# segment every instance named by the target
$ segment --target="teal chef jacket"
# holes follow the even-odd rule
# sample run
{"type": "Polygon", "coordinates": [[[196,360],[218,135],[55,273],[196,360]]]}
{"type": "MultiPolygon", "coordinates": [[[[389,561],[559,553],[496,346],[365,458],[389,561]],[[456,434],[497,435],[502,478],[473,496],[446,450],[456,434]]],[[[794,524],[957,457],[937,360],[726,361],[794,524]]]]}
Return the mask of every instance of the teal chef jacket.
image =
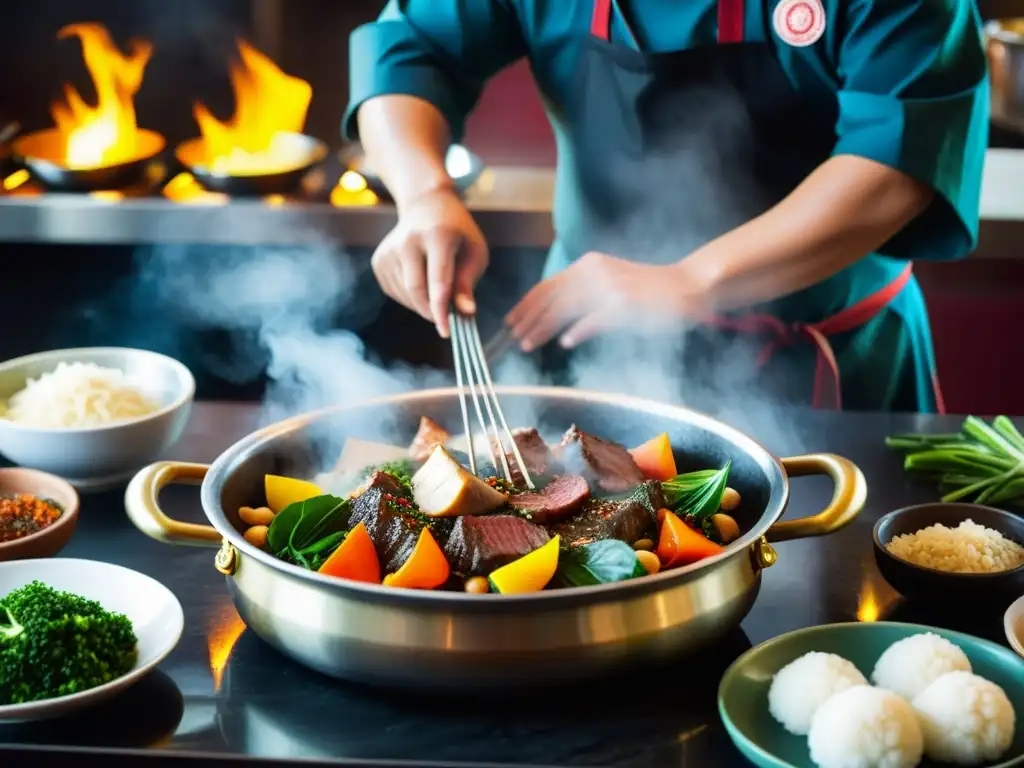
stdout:
{"type": "MultiPolygon", "coordinates": [[[[930,208],[876,252],[819,284],[772,303],[769,312],[785,322],[815,322],[829,317],[895,281],[910,260],[953,260],[970,253],[977,241],[981,174],[987,145],[989,93],[979,16],[973,3],[962,0],[825,0],[826,31],[818,41],[802,48],[785,44],[770,27],[777,0],[747,0],[744,24],[749,37],[766,40],[794,89],[834,121],[836,138],[832,153],[861,156],[893,167],[931,186],[937,194],[930,208]]],[[[456,142],[489,77],[521,57],[528,57],[554,129],[559,155],[554,218],[559,241],[553,246],[546,271],[549,276],[583,254],[561,235],[577,204],[571,183],[565,183],[571,148],[566,113],[581,41],[590,31],[593,0],[390,0],[376,21],[357,28],[351,36],[351,102],[343,123],[346,135],[357,139],[356,112],[365,99],[387,94],[415,95],[435,105],[446,117],[456,142]]],[[[917,283],[912,279],[885,310],[861,327],[830,339],[840,369],[844,407],[855,409],[898,409],[932,411],[942,408],[935,382],[934,354],[925,302],[917,283]]],[[[655,53],[716,44],[716,0],[632,0],[613,18],[611,40],[655,53]]]]}

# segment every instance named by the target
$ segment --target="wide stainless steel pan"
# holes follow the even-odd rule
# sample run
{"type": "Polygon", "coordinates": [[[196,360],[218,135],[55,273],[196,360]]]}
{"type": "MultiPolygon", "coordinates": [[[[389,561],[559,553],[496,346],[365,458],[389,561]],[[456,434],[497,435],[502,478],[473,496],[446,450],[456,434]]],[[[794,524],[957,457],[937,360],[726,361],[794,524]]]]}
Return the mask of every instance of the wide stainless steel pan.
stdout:
{"type": "Polygon", "coordinates": [[[125,494],[128,514],[139,530],[163,542],[220,547],[215,560],[243,620],[260,638],[301,663],[336,677],[376,683],[452,688],[528,686],[560,679],[584,679],[632,662],[662,659],[700,649],[737,627],[755,601],[762,572],[776,561],[773,542],[831,533],[848,524],[864,506],[867,485],[860,470],[848,460],[827,453],[778,460],[750,437],[710,417],[684,408],[621,396],[555,388],[497,388],[510,422],[563,429],[574,423],[595,434],[632,445],[666,430],[671,436],[681,471],[734,462],[729,481],[744,499],[736,515],[744,534],[720,556],[693,565],[622,583],[514,596],[400,590],[333,579],[283,563],[244,541],[236,509],[259,500],[265,473],[311,476],[332,462],[323,446],[338,446],[345,437],[377,439],[385,426],[410,439],[422,414],[452,426],[461,423],[456,389],[430,390],[296,417],[255,432],[225,451],[211,466],[163,461],[138,472],[125,494]],[[835,486],[831,504],[814,517],[779,522],[788,501],[790,476],[828,474],[835,486]],[[201,501],[210,526],[171,521],[161,510],[157,499],[161,488],[171,483],[202,482],[201,501]]]}

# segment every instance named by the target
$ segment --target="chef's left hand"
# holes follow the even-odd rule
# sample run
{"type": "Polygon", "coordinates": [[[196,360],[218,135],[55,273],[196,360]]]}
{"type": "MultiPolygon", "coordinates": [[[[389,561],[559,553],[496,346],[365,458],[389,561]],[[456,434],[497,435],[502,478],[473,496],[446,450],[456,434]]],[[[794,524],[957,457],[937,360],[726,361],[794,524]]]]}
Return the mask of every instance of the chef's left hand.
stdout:
{"type": "Polygon", "coordinates": [[[697,310],[698,287],[682,267],[682,262],[664,266],[655,266],[633,262],[598,252],[589,252],[557,275],[536,285],[507,315],[506,322],[523,350],[528,352],[538,348],[560,333],[560,345],[572,347],[602,332],[627,328],[649,330],[680,324],[697,310]]]}

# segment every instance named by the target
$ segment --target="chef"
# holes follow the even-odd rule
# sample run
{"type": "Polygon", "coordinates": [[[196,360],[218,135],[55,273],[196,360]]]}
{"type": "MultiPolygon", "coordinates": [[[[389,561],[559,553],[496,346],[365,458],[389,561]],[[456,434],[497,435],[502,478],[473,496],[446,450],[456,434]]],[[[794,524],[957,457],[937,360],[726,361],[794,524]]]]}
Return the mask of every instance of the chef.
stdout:
{"type": "Polygon", "coordinates": [[[373,255],[373,271],[386,294],[435,323],[441,335],[448,335],[447,307],[474,313],[473,288],[488,264],[487,245],[444,170],[446,148],[459,138],[488,78],[519,58],[528,57],[554,129],[558,150],[554,222],[557,236],[543,278],[510,312],[505,320],[526,352],[553,342],[570,349],[593,337],[627,328],[651,331],[697,326],[727,341],[741,337],[768,381],[772,370],[801,370],[800,399],[817,407],[942,412],[926,305],[912,271],[913,261],[961,259],[977,244],[981,175],[988,130],[988,85],[978,12],[967,0],[391,0],[376,21],[356,29],[351,38],[351,101],[343,129],[362,144],[396,200],[400,220],[373,255]]]}

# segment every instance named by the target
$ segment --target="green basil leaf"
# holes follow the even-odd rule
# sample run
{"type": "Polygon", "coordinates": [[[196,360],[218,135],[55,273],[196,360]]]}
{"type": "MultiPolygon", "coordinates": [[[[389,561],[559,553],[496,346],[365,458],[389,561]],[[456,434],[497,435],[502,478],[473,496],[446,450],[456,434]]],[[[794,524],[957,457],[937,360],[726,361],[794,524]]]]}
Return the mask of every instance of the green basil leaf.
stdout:
{"type": "Polygon", "coordinates": [[[302,516],[305,502],[295,502],[287,506],[275,515],[268,529],[267,542],[269,551],[276,556],[279,556],[287,550],[292,533],[302,516]]]}
{"type": "Polygon", "coordinates": [[[559,581],[568,586],[587,586],[621,581],[646,575],[646,571],[631,546],[621,540],[604,540],[564,550],[560,554],[557,573],[559,581]]]}
{"type": "Polygon", "coordinates": [[[293,529],[289,538],[289,547],[296,552],[301,551],[313,544],[323,537],[343,529],[347,521],[348,501],[329,494],[326,494],[308,499],[304,502],[300,519],[293,529]]]}

